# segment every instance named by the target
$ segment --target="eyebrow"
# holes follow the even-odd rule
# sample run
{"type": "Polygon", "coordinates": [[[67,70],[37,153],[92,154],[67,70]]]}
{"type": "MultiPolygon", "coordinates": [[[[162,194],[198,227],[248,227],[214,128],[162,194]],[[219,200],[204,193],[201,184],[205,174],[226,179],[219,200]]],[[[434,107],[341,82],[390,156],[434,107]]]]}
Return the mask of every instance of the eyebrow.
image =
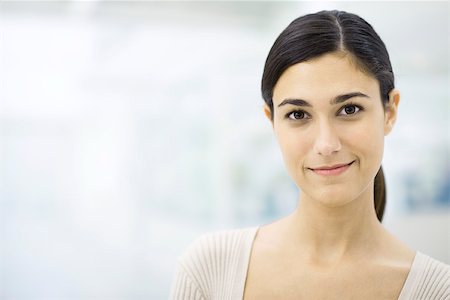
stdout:
{"type": "MultiPolygon", "coordinates": [[[[359,92],[351,92],[353,93],[349,93],[335,96],[332,100],[331,98],[330,104],[338,104],[346,101],[352,98],[357,97],[370,98],[370,97],[363,93],[359,92]]],[[[308,101],[301,99],[285,99],[277,106],[280,107],[289,104],[297,106],[301,106],[312,107],[312,106],[308,101]]]]}

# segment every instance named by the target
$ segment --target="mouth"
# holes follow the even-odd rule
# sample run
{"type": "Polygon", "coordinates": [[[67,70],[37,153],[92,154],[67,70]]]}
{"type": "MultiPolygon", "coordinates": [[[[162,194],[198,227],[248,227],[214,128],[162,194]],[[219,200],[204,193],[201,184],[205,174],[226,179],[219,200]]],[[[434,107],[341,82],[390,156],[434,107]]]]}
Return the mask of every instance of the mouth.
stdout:
{"type": "Polygon", "coordinates": [[[315,168],[309,168],[310,170],[319,175],[326,176],[334,176],[339,175],[345,172],[355,161],[345,164],[338,164],[330,166],[322,166],[315,168]]]}

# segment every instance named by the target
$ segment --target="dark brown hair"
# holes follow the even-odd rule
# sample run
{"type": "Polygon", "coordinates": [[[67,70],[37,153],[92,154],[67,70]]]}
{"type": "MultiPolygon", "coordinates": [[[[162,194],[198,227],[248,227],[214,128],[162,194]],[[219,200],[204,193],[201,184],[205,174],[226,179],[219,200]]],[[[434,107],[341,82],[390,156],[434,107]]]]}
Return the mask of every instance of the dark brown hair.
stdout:
{"type": "MultiPolygon", "coordinates": [[[[278,80],[284,71],[292,65],[312,59],[331,52],[342,51],[350,54],[360,69],[378,80],[380,88],[380,94],[384,109],[389,100],[389,93],[394,87],[394,76],[386,46],[370,24],[357,15],[341,11],[332,10],[320,12],[303,16],[296,19],[281,33],[275,41],[267,57],[264,69],[261,88],[263,98],[270,109],[273,118],[273,90],[278,80]]],[[[381,166],[375,178],[374,189],[374,201],[376,213],[380,222],[382,221],[386,200],[386,189],[383,171],[381,166]]]]}

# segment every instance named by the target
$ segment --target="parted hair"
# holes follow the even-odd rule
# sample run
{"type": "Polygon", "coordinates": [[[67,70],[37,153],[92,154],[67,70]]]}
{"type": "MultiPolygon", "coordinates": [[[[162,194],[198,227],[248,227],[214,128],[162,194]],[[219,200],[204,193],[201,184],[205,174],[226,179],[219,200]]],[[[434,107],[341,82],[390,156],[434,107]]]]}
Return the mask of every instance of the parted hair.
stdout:
{"type": "MultiPolygon", "coordinates": [[[[389,93],[394,87],[394,76],[388,52],[384,43],[369,23],[357,15],[342,11],[332,10],[334,11],[322,11],[300,17],[291,22],[281,33],[275,41],[267,57],[264,68],[261,85],[262,97],[270,109],[272,120],[274,112],[272,96],[274,87],[284,71],[292,65],[312,59],[331,52],[340,51],[349,53],[356,64],[363,72],[377,79],[379,83],[382,104],[385,109],[389,99],[389,93]]],[[[383,217],[386,201],[386,189],[383,171],[381,165],[374,181],[374,201],[377,218],[381,222],[383,217]]]]}

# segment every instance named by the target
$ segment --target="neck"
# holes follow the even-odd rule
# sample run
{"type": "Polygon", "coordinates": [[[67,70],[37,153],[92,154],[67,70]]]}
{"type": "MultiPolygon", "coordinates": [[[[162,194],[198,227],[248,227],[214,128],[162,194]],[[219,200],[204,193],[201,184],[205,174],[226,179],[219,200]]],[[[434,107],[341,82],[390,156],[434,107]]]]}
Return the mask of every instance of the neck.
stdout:
{"type": "Polygon", "coordinates": [[[289,218],[289,222],[294,226],[288,226],[294,231],[292,236],[295,236],[296,243],[302,246],[307,259],[320,263],[335,264],[347,258],[354,258],[358,256],[367,256],[370,251],[375,248],[377,239],[383,231],[383,227],[377,219],[374,207],[372,190],[368,189],[371,193],[363,193],[359,198],[340,206],[336,206],[332,207],[303,195],[299,205],[295,212],[289,218]]]}

